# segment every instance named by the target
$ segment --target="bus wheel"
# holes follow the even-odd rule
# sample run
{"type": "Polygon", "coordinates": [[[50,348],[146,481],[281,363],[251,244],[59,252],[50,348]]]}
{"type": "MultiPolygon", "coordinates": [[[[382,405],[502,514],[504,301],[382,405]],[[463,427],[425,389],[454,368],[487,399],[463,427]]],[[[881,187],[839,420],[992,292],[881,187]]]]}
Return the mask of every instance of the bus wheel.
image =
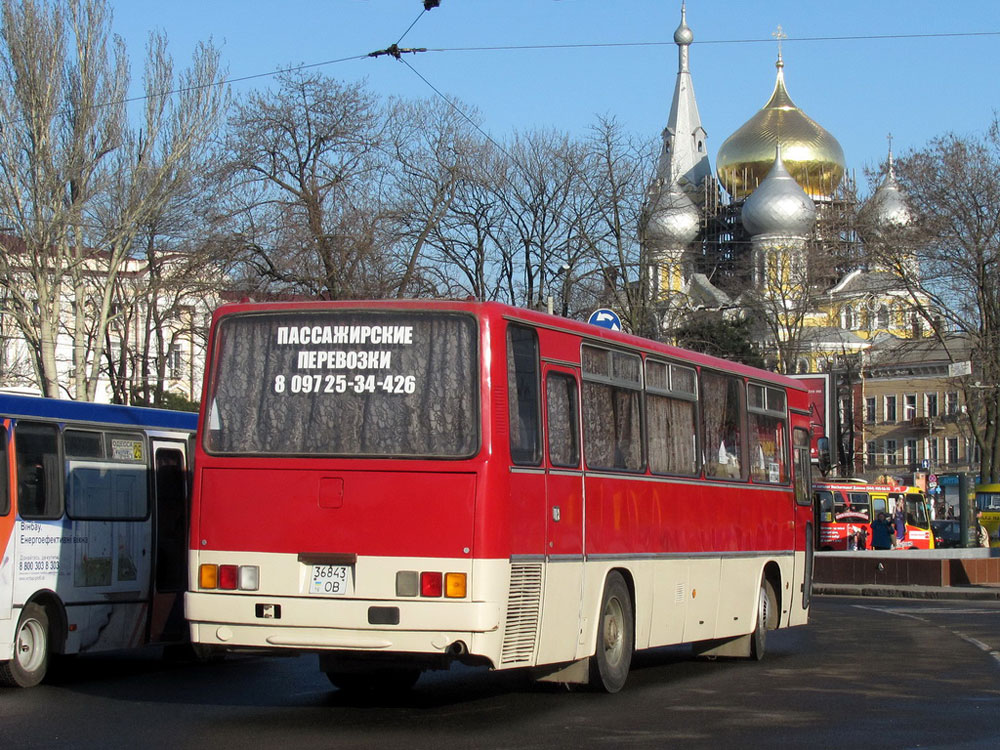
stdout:
{"type": "Polygon", "coordinates": [[[345,692],[361,693],[365,692],[404,693],[413,688],[421,674],[421,669],[400,668],[396,669],[381,669],[370,672],[341,672],[333,670],[325,672],[333,686],[345,692]]]}
{"type": "Polygon", "coordinates": [[[775,619],[777,615],[777,601],[772,584],[766,578],[761,580],[758,601],[757,621],[751,636],[751,650],[750,657],[755,660],[761,660],[765,654],[766,646],[766,633],[768,629],[773,629],[775,625],[775,619]]]}
{"type": "Polygon", "coordinates": [[[615,694],[624,686],[630,667],[634,642],[634,621],[632,601],[627,587],[620,573],[612,571],[605,584],[597,630],[596,650],[590,665],[590,683],[593,688],[615,694]]]}
{"type": "Polygon", "coordinates": [[[0,683],[18,687],[29,687],[37,685],[45,676],[48,663],[49,622],[45,610],[39,605],[33,603],[25,606],[19,619],[15,636],[15,650],[12,660],[0,663],[0,683]]]}

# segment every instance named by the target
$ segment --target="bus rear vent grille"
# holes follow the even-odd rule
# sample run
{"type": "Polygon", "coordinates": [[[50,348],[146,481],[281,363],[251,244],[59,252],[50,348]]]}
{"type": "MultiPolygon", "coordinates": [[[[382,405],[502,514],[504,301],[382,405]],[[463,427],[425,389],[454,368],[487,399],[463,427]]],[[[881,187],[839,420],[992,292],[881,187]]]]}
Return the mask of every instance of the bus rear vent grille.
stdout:
{"type": "Polygon", "coordinates": [[[538,564],[516,564],[512,566],[510,588],[501,658],[502,664],[530,663],[534,652],[538,633],[542,580],[542,566],[538,564]]]}

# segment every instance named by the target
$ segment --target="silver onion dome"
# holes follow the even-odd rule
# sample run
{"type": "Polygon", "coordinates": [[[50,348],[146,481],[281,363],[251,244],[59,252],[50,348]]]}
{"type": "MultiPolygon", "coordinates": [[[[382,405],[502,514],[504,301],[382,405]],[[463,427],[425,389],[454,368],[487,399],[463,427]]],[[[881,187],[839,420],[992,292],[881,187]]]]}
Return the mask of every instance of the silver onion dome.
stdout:
{"type": "Polygon", "coordinates": [[[692,43],[694,38],[692,30],[688,26],[686,22],[686,4],[682,2],[681,17],[681,21],[673,36],[674,42],[679,45],[688,45],[692,43]]]}
{"type": "Polygon", "coordinates": [[[791,237],[806,237],[811,230],[816,220],[816,206],[783,164],[780,143],[776,148],[773,166],[759,186],[745,201],[741,214],[742,223],[751,237],[763,235],[777,235],[791,237]]]}
{"type": "Polygon", "coordinates": [[[884,178],[869,200],[869,204],[872,218],[876,226],[883,228],[890,227],[902,227],[908,225],[912,219],[912,215],[906,201],[905,195],[895,179],[894,168],[891,148],[888,155],[888,167],[884,178]]]}
{"type": "Polygon", "coordinates": [[[674,182],[666,189],[661,191],[648,216],[645,233],[647,239],[655,243],[671,244],[688,243],[696,237],[700,228],[701,214],[689,196],[674,182]]]}

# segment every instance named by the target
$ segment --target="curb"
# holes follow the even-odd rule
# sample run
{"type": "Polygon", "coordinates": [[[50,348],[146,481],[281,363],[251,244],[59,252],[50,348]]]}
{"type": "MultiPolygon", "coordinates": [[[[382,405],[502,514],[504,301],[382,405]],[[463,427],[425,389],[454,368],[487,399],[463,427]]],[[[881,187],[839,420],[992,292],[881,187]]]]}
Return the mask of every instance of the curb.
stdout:
{"type": "Polygon", "coordinates": [[[1000,600],[1000,587],[992,586],[954,586],[944,587],[922,586],[893,586],[877,584],[866,584],[862,585],[817,583],[813,582],[813,594],[831,596],[933,599],[960,600],[1000,600]]]}

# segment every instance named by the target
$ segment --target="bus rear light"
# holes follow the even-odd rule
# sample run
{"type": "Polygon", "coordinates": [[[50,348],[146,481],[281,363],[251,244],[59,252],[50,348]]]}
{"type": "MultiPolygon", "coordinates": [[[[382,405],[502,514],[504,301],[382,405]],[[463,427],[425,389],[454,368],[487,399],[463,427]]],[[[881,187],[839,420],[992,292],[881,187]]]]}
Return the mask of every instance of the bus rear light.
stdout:
{"type": "Polygon", "coordinates": [[[234,565],[221,565],[219,569],[219,588],[229,590],[234,590],[238,588],[238,566],[234,565]]]}
{"type": "Polygon", "coordinates": [[[218,566],[211,564],[202,564],[199,569],[199,586],[203,589],[214,589],[218,588],[218,566]]]}
{"type": "Polygon", "coordinates": [[[246,565],[239,568],[239,589],[246,591],[255,591],[259,589],[259,567],[255,565],[246,565]]]}
{"type": "Polygon", "coordinates": [[[418,573],[415,571],[398,571],[396,574],[396,595],[402,597],[416,597],[420,592],[418,573]]]}
{"type": "Polygon", "coordinates": [[[466,595],[466,574],[462,573],[447,573],[445,577],[445,596],[451,598],[464,598],[466,595]]]}
{"type": "Polygon", "coordinates": [[[203,589],[215,589],[255,591],[259,589],[259,566],[252,565],[248,566],[203,564],[199,568],[199,587],[203,589]]]}
{"type": "Polygon", "coordinates": [[[441,597],[443,593],[443,575],[439,572],[422,572],[420,575],[420,594],[424,597],[441,597]]]}

